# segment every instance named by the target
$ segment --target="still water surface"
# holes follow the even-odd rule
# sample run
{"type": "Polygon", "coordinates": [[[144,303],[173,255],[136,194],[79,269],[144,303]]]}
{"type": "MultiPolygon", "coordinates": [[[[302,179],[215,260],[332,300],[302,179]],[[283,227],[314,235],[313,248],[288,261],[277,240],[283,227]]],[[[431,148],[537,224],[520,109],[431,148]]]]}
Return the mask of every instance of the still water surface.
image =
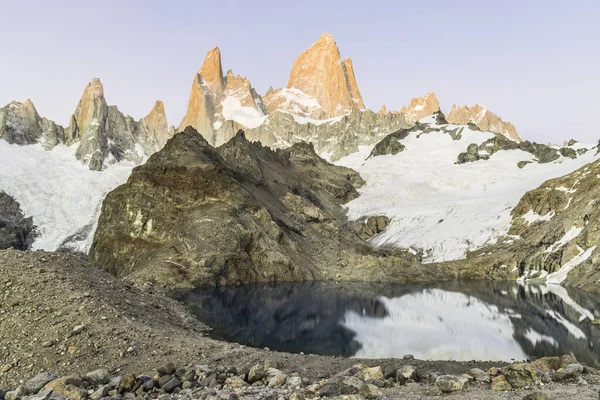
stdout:
{"type": "Polygon", "coordinates": [[[184,300],[196,316],[213,328],[212,337],[256,347],[266,347],[283,351],[369,358],[401,357],[407,353],[421,359],[486,360],[524,360],[543,356],[571,354],[581,361],[593,364],[600,363],[600,327],[590,323],[600,316],[600,296],[555,285],[524,285],[513,282],[456,281],[425,285],[411,284],[338,283],[329,282],[283,283],[199,290],[189,293],[184,300]]]}

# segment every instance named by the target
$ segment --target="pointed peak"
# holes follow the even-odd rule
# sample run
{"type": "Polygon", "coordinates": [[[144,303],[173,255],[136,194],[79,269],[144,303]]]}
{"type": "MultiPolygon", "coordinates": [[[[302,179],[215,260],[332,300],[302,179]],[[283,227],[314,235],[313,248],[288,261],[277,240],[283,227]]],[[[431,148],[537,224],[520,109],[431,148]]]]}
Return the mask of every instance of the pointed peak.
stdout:
{"type": "Polygon", "coordinates": [[[378,114],[383,115],[388,113],[386,105],[384,104],[378,112],[378,114]]]}
{"type": "Polygon", "coordinates": [[[161,100],[157,100],[154,104],[154,105],[150,113],[151,114],[165,114],[165,111],[163,102],[161,100]]]}
{"type": "Polygon", "coordinates": [[[104,90],[103,85],[100,79],[101,78],[93,78],[88,84],[84,92],[84,97],[87,93],[89,96],[90,92],[93,96],[97,96],[99,97],[104,96],[104,90]]]}
{"type": "Polygon", "coordinates": [[[221,59],[221,53],[219,48],[216,47],[206,53],[204,61],[199,71],[198,71],[203,81],[211,86],[214,92],[218,94],[222,93],[223,89],[223,73],[221,59]]]}
{"type": "Polygon", "coordinates": [[[330,41],[336,42],[335,41],[332,35],[326,32],[325,32],[318,38],[317,42],[321,42],[330,41]]]}

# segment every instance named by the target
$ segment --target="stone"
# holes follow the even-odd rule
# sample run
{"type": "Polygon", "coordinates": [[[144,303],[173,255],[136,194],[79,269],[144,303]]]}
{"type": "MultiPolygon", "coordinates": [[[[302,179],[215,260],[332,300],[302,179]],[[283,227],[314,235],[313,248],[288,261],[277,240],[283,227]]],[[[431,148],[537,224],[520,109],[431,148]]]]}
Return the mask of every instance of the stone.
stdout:
{"type": "Polygon", "coordinates": [[[106,369],[97,369],[97,370],[87,373],[83,378],[89,383],[93,385],[107,384],[109,380],[110,376],[109,371],[106,369]]]}
{"type": "Polygon", "coordinates": [[[304,395],[300,392],[294,392],[289,398],[289,400],[305,400],[305,399],[304,395]]]}
{"type": "Polygon", "coordinates": [[[512,387],[516,389],[521,389],[527,386],[532,385],[539,384],[540,381],[535,371],[529,364],[525,363],[515,363],[502,368],[501,372],[512,387]]]}
{"type": "Polygon", "coordinates": [[[434,385],[438,386],[443,393],[449,393],[464,389],[463,388],[468,381],[468,379],[463,376],[446,375],[442,375],[437,378],[434,385]]]}
{"type": "Polygon", "coordinates": [[[289,387],[297,389],[302,387],[302,379],[301,377],[296,375],[297,376],[292,375],[287,378],[286,385],[289,387]]]}
{"type": "Polygon", "coordinates": [[[512,390],[512,386],[510,384],[503,375],[498,375],[493,378],[492,377],[491,389],[495,391],[505,391],[512,390]]]}
{"type": "Polygon", "coordinates": [[[263,366],[259,364],[257,364],[250,368],[249,372],[248,373],[248,381],[249,383],[253,383],[260,380],[264,378],[265,374],[265,371],[263,366]]]}
{"type": "Polygon", "coordinates": [[[163,375],[159,377],[158,382],[159,386],[161,387],[174,378],[174,376],[172,375],[163,375]]]}
{"type": "Polygon", "coordinates": [[[415,380],[417,380],[417,372],[415,368],[411,366],[404,366],[397,370],[395,377],[398,384],[403,385],[410,379],[415,380]]]}
{"type": "Polygon", "coordinates": [[[523,397],[523,400],[548,400],[548,397],[544,394],[542,392],[536,391],[537,392],[530,393],[523,397]]]}
{"type": "Polygon", "coordinates": [[[431,92],[422,97],[413,98],[408,106],[404,106],[399,112],[404,115],[407,122],[413,124],[426,117],[434,114],[440,110],[439,102],[436,96],[433,92],[431,92]]]}
{"type": "Polygon", "coordinates": [[[142,387],[143,390],[147,392],[158,386],[158,382],[156,380],[152,379],[146,381],[144,381],[141,387],[142,387]]]}
{"type": "Polygon", "coordinates": [[[99,400],[107,396],[109,391],[109,387],[106,385],[100,387],[90,395],[89,396],[90,400],[99,400]]]}
{"type": "Polygon", "coordinates": [[[157,369],[158,374],[161,376],[168,375],[172,375],[176,372],[176,368],[174,364],[172,362],[168,362],[168,363],[162,365],[158,368],[157,369]]]}
{"type": "Polygon", "coordinates": [[[276,375],[269,379],[268,383],[268,387],[271,388],[279,388],[286,384],[287,379],[287,375],[283,374],[284,373],[280,373],[276,375]]]}
{"type": "Polygon", "coordinates": [[[503,121],[500,117],[490,111],[486,108],[478,104],[472,107],[455,105],[452,106],[450,113],[447,115],[447,119],[450,124],[462,125],[466,125],[469,123],[473,123],[481,130],[500,134],[514,141],[521,142],[521,138],[519,136],[515,127],[511,123],[503,121]]]}
{"type": "Polygon", "coordinates": [[[76,400],[81,400],[87,398],[87,391],[83,387],[82,381],[79,377],[73,376],[68,376],[66,377],[59,378],[50,382],[44,386],[44,390],[53,390],[54,394],[58,394],[63,396],[66,398],[70,398],[76,400]]]}
{"type": "Polygon", "coordinates": [[[181,386],[181,382],[176,378],[173,378],[163,385],[162,384],[162,388],[165,392],[170,393],[174,391],[177,388],[181,386]]]}
{"type": "Polygon", "coordinates": [[[237,376],[230,376],[232,377],[228,377],[225,381],[225,385],[228,387],[233,388],[239,388],[247,386],[247,383],[241,378],[237,376]]]}
{"type": "Polygon", "coordinates": [[[469,374],[473,377],[475,381],[485,383],[490,383],[491,381],[490,375],[486,372],[478,368],[473,368],[469,370],[469,374]]]}
{"type": "Polygon", "coordinates": [[[50,372],[43,372],[28,380],[20,386],[20,393],[25,396],[38,393],[45,385],[54,380],[58,378],[56,375],[50,372]]]}
{"type": "Polygon", "coordinates": [[[370,381],[378,379],[384,379],[383,369],[379,366],[376,367],[366,368],[364,368],[357,372],[356,377],[365,381],[370,381]]]}
{"type": "Polygon", "coordinates": [[[4,395],[4,400],[17,400],[21,399],[21,396],[19,392],[15,390],[11,390],[13,391],[7,391],[4,395]]]}
{"type": "Polygon", "coordinates": [[[30,400],[49,400],[54,392],[51,390],[43,390],[45,391],[40,391],[39,393],[25,397],[25,399],[30,400]]]}
{"type": "Polygon", "coordinates": [[[492,367],[486,372],[491,376],[496,376],[501,374],[501,369],[496,367],[492,367]]]}
{"type": "Polygon", "coordinates": [[[578,364],[569,364],[566,368],[562,368],[552,375],[552,380],[558,382],[568,380],[576,380],[580,378],[583,373],[584,369],[582,365],[578,364]]]}
{"type": "Polygon", "coordinates": [[[86,329],[85,325],[81,324],[83,325],[78,325],[73,328],[71,332],[71,336],[79,335],[80,334],[86,329]]]}

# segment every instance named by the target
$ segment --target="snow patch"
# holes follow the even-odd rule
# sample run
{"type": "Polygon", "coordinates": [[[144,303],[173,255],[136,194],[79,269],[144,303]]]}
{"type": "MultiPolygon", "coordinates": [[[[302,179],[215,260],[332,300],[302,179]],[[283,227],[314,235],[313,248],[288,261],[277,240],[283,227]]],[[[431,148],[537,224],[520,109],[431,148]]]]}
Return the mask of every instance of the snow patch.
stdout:
{"type": "Polygon", "coordinates": [[[251,107],[243,106],[238,98],[232,96],[228,96],[221,102],[222,110],[222,115],[225,120],[232,120],[248,128],[255,128],[263,124],[266,118],[262,112],[251,107]]]}
{"type": "Polygon", "coordinates": [[[38,226],[37,230],[38,236],[32,246],[34,250],[54,251],[62,245],[65,239],[74,235],[78,235],[68,247],[78,251],[87,252],[90,246],[101,209],[102,202],[107,193],[126,181],[135,165],[123,162],[111,165],[101,172],[89,170],[86,166],[76,159],[74,155],[77,145],[69,147],[58,145],[51,151],[45,151],[40,144],[25,146],[12,145],[0,140],[0,159],[2,163],[0,170],[0,188],[19,202],[25,215],[33,217],[34,224],[38,226]]]}
{"type": "Polygon", "coordinates": [[[574,268],[585,261],[588,260],[596,248],[596,245],[584,251],[579,246],[580,253],[564,265],[557,271],[547,276],[546,282],[553,284],[559,284],[563,282],[567,277],[568,273],[574,268]]]}
{"type": "Polygon", "coordinates": [[[545,253],[551,253],[557,250],[578,236],[582,231],[583,227],[579,228],[574,226],[568,231],[564,234],[562,238],[553,244],[545,250],[545,253]]]}

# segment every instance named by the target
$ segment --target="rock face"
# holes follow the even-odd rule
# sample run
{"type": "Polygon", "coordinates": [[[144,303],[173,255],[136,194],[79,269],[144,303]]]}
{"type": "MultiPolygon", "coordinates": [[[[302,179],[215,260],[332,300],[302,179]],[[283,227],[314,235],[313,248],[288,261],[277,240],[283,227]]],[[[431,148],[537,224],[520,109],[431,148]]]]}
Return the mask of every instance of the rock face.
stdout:
{"type": "Polygon", "coordinates": [[[490,111],[486,108],[478,104],[472,107],[464,106],[459,106],[455,104],[452,108],[447,117],[448,123],[463,125],[470,123],[477,125],[482,131],[487,131],[500,134],[512,140],[519,142],[521,141],[516,129],[511,123],[503,121],[500,117],[490,111]]]}
{"type": "Polygon", "coordinates": [[[18,202],[4,192],[0,191],[0,250],[11,248],[19,250],[27,250],[33,242],[35,235],[35,231],[33,221],[31,217],[27,218],[24,217],[18,202]]]}
{"type": "Polygon", "coordinates": [[[389,280],[393,281],[446,279],[457,274],[438,267],[423,269],[409,252],[391,251],[380,257],[347,226],[341,205],[357,196],[356,187],[363,183],[354,171],[329,164],[317,156],[312,146],[305,143],[298,143],[286,149],[274,151],[249,141],[240,133],[227,143],[215,150],[191,127],[171,139],[164,149],[154,155],[143,165],[134,170],[127,183],[110,193],[105,200],[90,255],[91,261],[117,275],[138,283],[151,282],[173,288],[182,288],[280,280],[347,279],[389,280]]]}
{"type": "Polygon", "coordinates": [[[160,149],[168,139],[169,131],[162,102],[157,101],[149,115],[138,121],[121,113],[116,106],[108,106],[104,96],[104,89],[100,80],[96,78],[88,84],[66,130],[66,144],[80,142],[76,152],[76,157],[84,162],[93,170],[100,170],[109,163],[114,161],[129,160],[139,164],[148,155],[160,149]],[[141,149],[136,148],[137,143],[141,145],[141,149]]]}
{"type": "Polygon", "coordinates": [[[408,106],[403,106],[399,113],[404,114],[405,118],[408,123],[413,124],[423,118],[434,114],[440,110],[439,102],[436,96],[433,92],[431,92],[422,97],[413,98],[408,106]]]}
{"type": "Polygon", "coordinates": [[[193,81],[186,113],[177,130],[182,132],[186,127],[190,126],[197,130],[209,143],[215,144],[215,124],[220,125],[229,117],[227,105],[232,102],[232,107],[238,109],[242,107],[252,109],[258,117],[264,114],[263,100],[252,87],[248,79],[244,77],[234,75],[230,69],[224,77],[221,59],[220,48],[216,47],[208,52],[201,67],[197,73],[193,81]]]}
{"type": "Polygon", "coordinates": [[[401,114],[377,114],[368,110],[364,111],[354,110],[349,114],[339,118],[339,120],[320,124],[298,122],[291,114],[280,112],[275,112],[267,116],[265,123],[255,128],[246,128],[241,124],[234,121],[226,121],[218,130],[216,134],[216,145],[221,145],[234,136],[238,130],[244,129],[248,139],[252,141],[259,141],[264,145],[275,149],[288,147],[292,144],[303,141],[312,143],[319,154],[327,154],[332,162],[357,151],[360,146],[376,143],[389,133],[409,126],[401,114]]]}
{"type": "Polygon", "coordinates": [[[63,140],[64,129],[50,120],[40,117],[32,102],[28,99],[24,103],[12,102],[3,108],[0,108],[0,139],[4,140],[11,144],[26,145],[41,142],[48,151],[50,149],[63,140]]]}
{"type": "Polygon", "coordinates": [[[171,134],[169,130],[162,102],[157,101],[150,113],[139,121],[124,115],[114,106],[108,106],[104,97],[104,89],[100,79],[94,79],[88,84],[66,129],[50,120],[40,117],[32,102],[28,100],[24,103],[13,102],[0,110],[0,138],[10,143],[25,145],[41,143],[47,151],[59,144],[72,145],[79,142],[75,155],[81,160],[93,170],[100,170],[110,163],[127,160],[139,163],[146,157],[162,148],[171,134]]]}
{"type": "Polygon", "coordinates": [[[324,110],[326,118],[345,114],[354,109],[365,109],[364,104],[357,85],[351,60],[347,58],[342,62],[336,42],[331,35],[324,33],[316,42],[302,53],[295,61],[293,65],[287,87],[288,89],[295,88],[316,100],[324,110]]]}

